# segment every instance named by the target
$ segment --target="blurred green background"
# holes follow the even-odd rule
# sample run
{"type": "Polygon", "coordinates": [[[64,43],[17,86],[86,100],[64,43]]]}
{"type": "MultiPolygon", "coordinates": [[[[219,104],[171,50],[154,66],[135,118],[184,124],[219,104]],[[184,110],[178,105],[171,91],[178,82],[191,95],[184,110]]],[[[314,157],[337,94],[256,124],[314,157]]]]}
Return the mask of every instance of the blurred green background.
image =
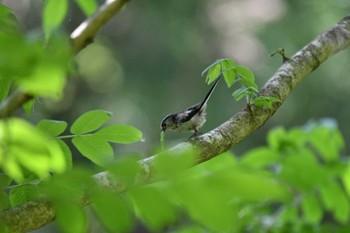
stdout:
{"type": "MultiPolygon", "coordinates": [[[[132,145],[116,146],[116,154],[133,153],[140,153],[144,156],[151,155],[159,145],[160,122],[165,115],[180,111],[202,100],[209,89],[200,74],[210,64],[218,58],[232,58],[238,63],[248,67],[254,71],[258,84],[261,86],[271,77],[281,64],[281,57],[270,58],[269,54],[279,48],[285,48],[288,56],[292,55],[316,37],[320,33],[336,23],[350,12],[350,1],[346,0],[320,1],[316,0],[214,0],[167,0],[131,1],[126,8],[104,27],[95,39],[95,43],[91,44],[76,56],[76,62],[80,72],[69,79],[64,98],[59,103],[42,99],[38,101],[30,120],[36,122],[43,118],[64,120],[70,123],[84,112],[95,109],[105,109],[114,113],[110,123],[130,124],[140,129],[144,134],[144,141],[132,145]]],[[[233,149],[238,155],[248,149],[265,143],[266,132],[272,128],[281,125],[288,127],[301,125],[310,120],[328,117],[336,119],[347,143],[350,138],[350,112],[348,103],[350,86],[350,50],[345,50],[322,65],[301,83],[273,117],[257,132],[233,149]]],[[[207,121],[201,131],[206,132],[218,126],[244,107],[244,102],[235,102],[231,96],[233,89],[229,89],[221,81],[208,104],[207,121]]],[[[6,0],[2,3],[13,9],[24,31],[31,33],[41,33],[41,20],[42,0],[6,0]]],[[[81,11],[72,3],[64,25],[66,33],[71,33],[85,18],[81,11]]],[[[168,146],[187,139],[192,134],[168,132],[165,137],[168,146]]]]}

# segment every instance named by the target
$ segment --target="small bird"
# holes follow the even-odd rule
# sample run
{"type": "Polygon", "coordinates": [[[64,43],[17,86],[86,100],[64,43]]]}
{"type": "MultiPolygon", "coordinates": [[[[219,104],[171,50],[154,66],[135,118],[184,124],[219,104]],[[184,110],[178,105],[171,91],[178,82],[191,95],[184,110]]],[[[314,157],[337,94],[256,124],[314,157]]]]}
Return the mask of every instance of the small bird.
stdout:
{"type": "Polygon", "coordinates": [[[199,133],[199,129],[202,127],[206,120],[206,112],[207,102],[209,98],[214,90],[220,78],[220,76],[215,82],[202,102],[196,104],[188,108],[181,112],[167,115],[161,122],[161,131],[165,131],[167,129],[177,131],[179,132],[184,131],[191,131],[194,133],[191,137],[195,136],[199,133]]]}

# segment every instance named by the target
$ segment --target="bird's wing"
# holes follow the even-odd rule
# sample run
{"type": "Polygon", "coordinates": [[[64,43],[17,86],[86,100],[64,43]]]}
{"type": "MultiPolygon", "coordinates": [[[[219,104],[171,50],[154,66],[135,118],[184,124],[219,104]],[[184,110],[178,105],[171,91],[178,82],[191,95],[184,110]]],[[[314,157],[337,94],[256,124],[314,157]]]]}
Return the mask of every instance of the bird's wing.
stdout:
{"type": "Polygon", "coordinates": [[[182,123],[190,120],[195,114],[199,112],[200,108],[199,107],[201,103],[198,103],[188,108],[182,112],[176,114],[177,118],[177,122],[182,123]]]}

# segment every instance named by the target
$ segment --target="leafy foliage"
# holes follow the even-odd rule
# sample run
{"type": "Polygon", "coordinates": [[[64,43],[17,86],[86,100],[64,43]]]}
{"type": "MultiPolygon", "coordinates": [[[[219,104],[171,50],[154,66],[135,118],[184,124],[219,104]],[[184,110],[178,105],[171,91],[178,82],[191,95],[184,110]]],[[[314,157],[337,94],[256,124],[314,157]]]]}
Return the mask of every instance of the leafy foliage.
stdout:
{"type": "Polygon", "coordinates": [[[321,124],[308,125],[305,129],[297,128],[287,131],[282,128],[278,128],[268,134],[268,146],[255,149],[236,159],[232,154],[227,153],[203,164],[187,169],[194,160],[189,151],[183,154],[163,154],[155,162],[155,168],[159,181],[150,185],[144,185],[128,190],[129,195],[123,195],[123,200],[127,202],[131,212],[136,207],[136,216],[141,219],[150,230],[162,230],[171,223],[177,222],[182,218],[180,213],[185,214],[190,220],[192,226],[198,224],[210,231],[236,231],[241,232],[249,229],[250,232],[279,232],[289,229],[288,232],[299,232],[304,229],[310,229],[314,232],[327,228],[329,224],[346,224],[349,218],[349,193],[346,188],[347,179],[349,175],[349,164],[339,159],[339,153],[344,147],[344,142],[338,130],[321,124]],[[336,151],[336,159],[330,161],[322,155],[322,151],[317,144],[311,143],[315,138],[324,139],[335,138],[323,143],[324,148],[336,151]],[[330,213],[330,223],[323,220],[326,213],[330,213]]]}
{"type": "Polygon", "coordinates": [[[142,133],[137,129],[131,126],[125,125],[115,125],[109,126],[99,129],[110,117],[112,114],[109,112],[101,110],[94,110],[85,113],[75,120],[70,128],[71,135],[61,135],[66,129],[68,124],[63,121],[47,120],[43,120],[38,123],[37,127],[47,133],[47,134],[56,138],[65,154],[67,161],[71,161],[71,153],[68,148],[62,140],[63,139],[72,138],[72,143],[81,153],[84,156],[96,164],[102,166],[107,164],[113,160],[114,156],[113,149],[109,142],[126,144],[139,141],[142,137],[142,133]]]}
{"type": "Polygon", "coordinates": [[[219,59],[209,66],[202,72],[202,77],[207,72],[206,79],[207,83],[209,84],[219,78],[220,78],[222,74],[228,87],[229,88],[238,81],[241,87],[235,90],[232,95],[235,99],[237,101],[245,97],[247,98],[247,105],[254,105],[258,107],[272,108],[272,104],[276,102],[281,102],[278,98],[271,96],[258,96],[258,87],[255,81],[255,77],[252,71],[246,67],[241,65],[236,65],[232,59],[219,59]]]}
{"type": "Polygon", "coordinates": [[[25,172],[29,171],[41,178],[46,177],[50,171],[63,172],[66,168],[63,154],[58,144],[53,141],[48,139],[43,133],[22,119],[12,118],[5,121],[0,121],[0,139],[1,143],[0,158],[0,166],[6,173],[10,177],[14,179],[18,182],[23,182],[25,177],[25,172]]]}
{"type": "Polygon", "coordinates": [[[110,192],[101,192],[94,196],[92,207],[96,215],[100,220],[103,225],[108,231],[113,232],[127,232],[131,230],[133,226],[133,217],[129,207],[126,203],[123,197],[120,197],[110,192]],[[116,216],[118,216],[118,221],[116,221],[116,216]]]}
{"type": "Polygon", "coordinates": [[[0,78],[1,82],[0,87],[1,92],[0,101],[7,97],[11,86],[17,87],[21,90],[33,95],[45,97],[57,98],[61,97],[66,78],[71,57],[70,49],[70,45],[67,38],[60,34],[56,34],[48,42],[43,42],[41,38],[37,36],[30,36],[24,35],[19,31],[19,27],[15,18],[10,10],[2,5],[0,5],[0,25],[3,31],[0,35],[0,48],[1,52],[0,57],[1,62],[0,67],[0,78]]]}
{"type": "Polygon", "coordinates": [[[34,199],[35,197],[34,192],[35,194],[36,189],[34,185],[29,184],[25,184],[25,185],[18,186],[11,189],[9,197],[10,202],[13,207],[26,203],[29,201],[34,199]]]}
{"type": "MultiPolygon", "coordinates": [[[[76,232],[83,232],[87,227],[88,222],[82,208],[74,204],[88,192],[92,202],[92,209],[102,225],[109,231],[130,232],[134,225],[134,217],[138,218],[150,231],[164,231],[170,225],[179,233],[194,228],[212,232],[224,232],[228,231],[239,232],[300,232],[306,229],[313,232],[327,232],[327,229],[348,223],[350,212],[349,198],[350,194],[349,175],[350,166],[347,160],[341,159],[340,152],[344,147],[344,142],[337,128],[321,123],[309,123],[305,127],[288,130],[277,128],[269,133],[266,146],[256,148],[237,158],[232,153],[225,153],[211,160],[193,167],[195,157],[192,151],[174,152],[164,152],[155,158],[153,183],[148,184],[139,179],[141,170],[137,158],[129,158],[119,159],[107,167],[112,179],[116,179],[123,184],[116,192],[125,191],[117,195],[113,190],[101,189],[95,185],[89,170],[83,169],[75,169],[54,177],[44,184],[38,186],[33,194],[38,193],[57,205],[59,224],[63,232],[70,232],[71,220],[77,221],[76,232]],[[314,142],[314,138],[324,142],[321,147],[314,142]],[[71,217],[70,221],[66,219],[67,210],[71,217]],[[333,156],[325,156],[329,151],[333,156]],[[184,217],[186,224],[182,226],[184,217]],[[325,215],[328,219],[325,223],[325,215]]],[[[28,193],[34,186],[23,186],[23,192],[18,188],[10,193],[11,203],[20,203],[35,195],[28,193]]]]}

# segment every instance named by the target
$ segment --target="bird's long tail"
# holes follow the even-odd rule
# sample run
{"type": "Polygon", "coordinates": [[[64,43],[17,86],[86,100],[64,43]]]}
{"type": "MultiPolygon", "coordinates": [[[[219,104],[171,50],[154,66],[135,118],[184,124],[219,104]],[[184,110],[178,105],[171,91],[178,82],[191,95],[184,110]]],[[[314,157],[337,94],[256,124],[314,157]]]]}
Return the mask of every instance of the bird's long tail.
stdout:
{"type": "Polygon", "coordinates": [[[199,108],[200,109],[206,104],[215,88],[218,82],[222,75],[222,73],[217,79],[211,88],[201,104],[199,108]]]}

